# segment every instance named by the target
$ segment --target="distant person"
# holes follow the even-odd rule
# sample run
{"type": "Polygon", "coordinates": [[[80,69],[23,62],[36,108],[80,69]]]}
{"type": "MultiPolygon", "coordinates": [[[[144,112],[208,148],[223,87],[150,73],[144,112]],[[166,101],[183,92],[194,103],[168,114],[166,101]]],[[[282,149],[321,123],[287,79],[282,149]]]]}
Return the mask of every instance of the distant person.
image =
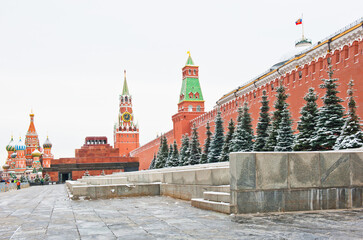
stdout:
{"type": "Polygon", "coordinates": [[[41,181],[41,185],[44,185],[44,179],[42,177],[41,181]]]}
{"type": "Polygon", "coordinates": [[[17,190],[20,190],[21,183],[18,179],[16,183],[17,187],[17,190]]]}

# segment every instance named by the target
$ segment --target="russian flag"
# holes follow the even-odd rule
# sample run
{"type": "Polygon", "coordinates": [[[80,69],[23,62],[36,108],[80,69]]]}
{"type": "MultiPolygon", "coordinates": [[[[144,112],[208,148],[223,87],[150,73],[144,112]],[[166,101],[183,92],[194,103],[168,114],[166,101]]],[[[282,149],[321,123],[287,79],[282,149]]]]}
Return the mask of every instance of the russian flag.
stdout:
{"type": "Polygon", "coordinates": [[[302,23],[302,18],[300,18],[294,23],[297,25],[303,24],[302,23]]]}

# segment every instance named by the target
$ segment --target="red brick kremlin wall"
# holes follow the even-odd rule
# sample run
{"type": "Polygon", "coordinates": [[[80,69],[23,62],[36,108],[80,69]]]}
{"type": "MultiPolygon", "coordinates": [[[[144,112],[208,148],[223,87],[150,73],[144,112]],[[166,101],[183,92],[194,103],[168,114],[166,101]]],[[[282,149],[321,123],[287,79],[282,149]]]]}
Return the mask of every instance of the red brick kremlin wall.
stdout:
{"type": "MultiPolygon", "coordinates": [[[[294,122],[294,128],[295,130],[300,116],[300,110],[305,103],[303,99],[309,88],[313,87],[319,95],[318,105],[322,107],[322,98],[325,93],[325,89],[320,89],[319,85],[323,83],[322,79],[328,78],[327,70],[328,70],[327,58],[331,57],[332,64],[334,71],[333,78],[339,78],[339,96],[346,101],[349,80],[353,79],[355,84],[354,89],[354,93],[357,104],[357,113],[363,119],[363,46],[362,35],[358,36],[352,36],[359,40],[351,41],[343,36],[348,32],[346,31],[330,39],[329,41],[334,40],[339,47],[333,51],[328,51],[330,42],[327,41],[309,51],[311,55],[306,54],[288,61],[286,64],[291,64],[298,63],[292,70],[280,73],[273,78],[268,73],[251,82],[232,92],[228,95],[218,101],[219,105],[214,107],[214,109],[199,116],[187,123],[191,126],[195,123],[198,129],[200,143],[203,145],[205,140],[206,123],[209,121],[211,125],[211,131],[214,132],[214,120],[218,110],[221,110],[226,133],[228,122],[231,118],[236,122],[238,107],[242,106],[243,102],[247,101],[253,121],[253,126],[255,130],[259,116],[262,91],[265,89],[269,97],[270,105],[270,111],[274,111],[273,105],[275,100],[276,88],[282,82],[289,96],[287,100],[294,122]],[[311,57],[315,55],[319,57],[311,57]]],[[[140,161],[140,170],[148,168],[155,152],[156,155],[159,147],[160,138],[157,138],[135,150],[130,153],[132,157],[139,157],[140,161]]],[[[176,139],[179,144],[182,134],[172,130],[166,133],[169,145],[176,139]]],[[[359,26],[355,27],[355,32],[359,28],[363,28],[361,23],[359,26]]],[[[347,101],[342,103],[344,107],[347,107],[347,101]]],[[[187,133],[190,135],[190,128],[187,133]]],[[[281,66],[281,70],[285,69],[281,66]]]]}

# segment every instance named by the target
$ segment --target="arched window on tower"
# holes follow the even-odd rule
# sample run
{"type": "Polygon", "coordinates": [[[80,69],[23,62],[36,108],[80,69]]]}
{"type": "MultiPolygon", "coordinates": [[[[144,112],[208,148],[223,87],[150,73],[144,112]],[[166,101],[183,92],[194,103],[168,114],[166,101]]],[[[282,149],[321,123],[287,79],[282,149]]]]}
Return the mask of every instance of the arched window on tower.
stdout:
{"type": "Polygon", "coordinates": [[[193,98],[193,93],[191,91],[189,94],[189,98],[193,98]]]}
{"type": "Polygon", "coordinates": [[[188,106],[188,111],[191,112],[193,111],[193,106],[191,105],[188,106]]]}
{"type": "Polygon", "coordinates": [[[128,102],[128,98],[129,97],[125,96],[125,102],[128,102]]]}
{"type": "Polygon", "coordinates": [[[199,95],[198,91],[195,95],[195,98],[198,99],[199,99],[199,95]]]}
{"type": "Polygon", "coordinates": [[[189,68],[189,75],[191,75],[191,70],[189,68]]]}
{"type": "Polygon", "coordinates": [[[199,112],[201,111],[201,106],[199,105],[198,104],[196,109],[198,113],[199,112]]]}
{"type": "Polygon", "coordinates": [[[194,75],[196,75],[196,70],[194,70],[194,75]]]}

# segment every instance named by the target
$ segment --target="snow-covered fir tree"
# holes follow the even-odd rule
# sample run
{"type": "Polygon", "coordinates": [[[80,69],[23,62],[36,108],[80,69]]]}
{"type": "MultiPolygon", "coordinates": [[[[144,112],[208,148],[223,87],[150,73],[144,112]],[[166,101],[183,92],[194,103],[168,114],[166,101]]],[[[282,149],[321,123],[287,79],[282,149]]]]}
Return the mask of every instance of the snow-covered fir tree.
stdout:
{"type": "Polygon", "coordinates": [[[234,123],[233,119],[230,119],[228,126],[228,131],[225,137],[225,141],[223,147],[221,156],[220,161],[229,161],[229,154],[231,151],[231,140],[232,140],[235,127],[235,123],[234,123]]]}
{"type": "Polygon", "coordinates": [[[317,94],[315,93],[314,88],[309,88],[308,92],[303,99],[307,102],[302,108],[300,112],[301,116],[297,128],[299,132],[296,136],[296,141],[294,147],[293,146],[294,151],[310,151],[314,150],[311,143],[311,140],[315,134],[315,129],[317,124],[318,116],[318,106],[316,102],[318,98],[317,94]]]}
{"type": "Polygon", "coordinates": [[[232,139],[231,142],[231,151],[236,152],[249,152],[253,150],[253,141],[254,135],[253,137],[252,120],[249,111],[248,105],[246,101],[243,106],[243,109],[239,108],[238,111],[239,115],[237,119],[238,123],[232,139]]]}
{"type": "Polygon", "coordinates": [[[165,167],[171,167],[171,160],[173,153],[173,146],[174,145],[170,144],[168,154],[167,160],[165,164],[165,167]]]}
{"type": "Polygon", "coordinates": [[[333,149],[340,150],[338,149],[357,148],[363,146],[363,132],[361,127],[359,123],[360,119],[356,112],[356,103],[353,95],[354,89],[353,91],[354,82],[355,81],[351,80],[348,85],[349,87],[347,92],[348,96],[348,110],[344,125],[341,134],[337,140],[333,149]]]}
{"type": "Polygon", "coordinates": [[[221,113],[219,110],[215,119],[215,131],[212,139],[211,142],[208,155],[208,161],[209,163],[218,162],[220,158],[224,142],[224,136],[223,121],[221,117],[221,113]]]}
{"type": "Polygon", "coordinates": [[[268,133],[268,129],[270,125],[269,106],[269,100],[267,100],[268,97],[265,90],[263,90],[262,95],[261,105],[260,110],[260,115],[259,120],[257,126],[256,135],[256,139],[253,146],[253,151],[266,151],[265,147],[267,140],[269,136],[268,133]]]}
{"type": "Polygon", "coordinates": [[[278,130],[277,141],[276,147],[275,147],[274,151],[281,152],[293,151],[294,137],[292,127],[292,122],[290,113],[287,107],[287,104],[285,104],[284,108],[281,115],[282,117],[280,122],[280,126],[278,130]]]}
{"type": "Polygon", "coordinates": [[[210,131],[210,127],[209,120],[206,125],[206,137],[204,145],[204,149],[202,154],[201,156],[201,160],[200,162],[201,164],[209,162],[208,161],[208,156],[211,140],[212,132],[210,131]]]}
{"type": "Polygon", "coordinates": [[[172,155],[170,159],[169,165],[171,166],[169,167],[174,167],[179,166],[179,158],[178,147],[175,139],[173,145],[173,150],[172,155]]]}
{"type": "Polygon", "coordinates": [[[275,111],[273,112],[272,119],[272,125],[269,132],[269,136],[266,143],[265,147],[265,151],[274,151],[275,148],[277,144],[277,137],[280,124],[282,117],[282,112],[286,103],[286,100],[288,96],[285,91],[284,85],[280,84],[281,85],[276,88],[277,95],[276,93],[276,100],[274,104],[275,111]]]}
{"type": "Polygon", "coordinates": [[[156,156],[154,152],[154,156],[150,164],[149,169],[155,169],[156,156]]]}
{"type": "Polygon", "coordinates": [[[188,159],[189,138],[187,135],[187,134],[182,136],[182,142],[180,150],[179,159],[179,166],[183,166],[188,164],[184,162],[187,158],[188,159]]]}
{"type": "Polygon", "coordinates": [[[326,94],[322,97],[323,101],[323,106],[319,108],[318,120],[316,127],[316,133],[311,142],[314,150],[331,150],[335,144],[336,140],[340,136],[344,122],[344,108],[340,103],[344,101],[336,95],[340,92],[337,89],[338,84],[336,83],[338,80],[337,78],[333,79],[333,74],[332,65],[329,64],[329,68],[328,72],[329,78],[327,79],[323,79],[324,83],[320,85],[320,88],[326,89],[326,94]]]}
{"type": "Polygon", "coordinates": [[[166,162],[168,157],[168,148],[167,139],[165,135],[164,135],[162,136],[161,137],[161,144],[159,148],[155,165],[155,168],[161,168],[165,167],[166,162]]]}
{"type": "Polygon", "coordinates": [[[200,163],[201,155],[201,151],[198,134],[197,128],[195,122],[193,124],[192,130],[191,143],[190,141],[189,151],[188,151],[190,155],[188,161],[188,165],[193,165],[198,164],[200,163]]]}

